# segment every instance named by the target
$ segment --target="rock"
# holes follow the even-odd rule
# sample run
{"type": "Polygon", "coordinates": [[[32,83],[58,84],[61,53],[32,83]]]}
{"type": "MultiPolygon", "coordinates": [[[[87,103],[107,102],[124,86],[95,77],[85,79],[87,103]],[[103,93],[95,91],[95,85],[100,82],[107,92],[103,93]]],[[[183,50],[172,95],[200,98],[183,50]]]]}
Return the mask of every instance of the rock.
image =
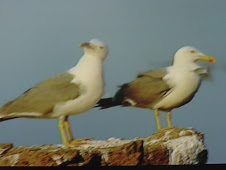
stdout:
{"type": "Polygon", "coordinates": [[[130,140],[111,138],[105,141],[101,140],[85,139],[79,139],[83,142],[79,145],[74,147],[68,147],[61,145],[51,145],[29,146],[25,146],[15,147],[11,144],[0,144],[0,166],[126,166],[149,165],[164,165],[187,164],[203,164],[207,162],[207,157],[208,153],[204,143],[204,139],[203,134],[197,132],[193,129],[175,128],[171,128],[169,129],[164,129],[160,132],[145,138],[137,138],[130,140]]]}
{"type": "Polygon", "coordinates": [[[165,129],[158,133],[156,133],[147,138],[144,139],[144,165],[167,165],[190,164],[203,164],[207,162],[207,157],[208,153],[206,148],[204,144],[204,138],[203,134],[197,132],[193,129],[173,128],[171,129],[165,129]]]}

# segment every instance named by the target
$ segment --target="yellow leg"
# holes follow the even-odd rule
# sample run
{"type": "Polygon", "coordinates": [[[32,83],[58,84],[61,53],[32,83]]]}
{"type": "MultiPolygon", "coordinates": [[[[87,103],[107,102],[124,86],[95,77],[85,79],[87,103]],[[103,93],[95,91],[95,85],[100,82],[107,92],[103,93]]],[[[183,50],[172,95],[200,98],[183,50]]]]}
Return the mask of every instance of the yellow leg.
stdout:
{"type": "Polygon", "coordinates": [[[82,144],[85,144],[87,140],[88,139],[84,139],[74,140],[70,127],[70,124],[68,120],[68,119],[67,115],[66,117],[61,117],[59,120],[59,124],[58,124],[62,140],[62,144],[66,146],[73,147],[78,146],[82,144]]]}
{"type": "Polygon", "coordinates": [[[64,145],[68,145],[69,144],[68,140],[67,133],[65,130],[65,117],[63,117],[59,119],[59,121],[58,125],[60,132],[63,146],[64,145]]]}
{"type": "Polygon", "coordinates": [[[67,135],[69,143],[70,142],[74,140],[70,126],[70,122],[68,121],[68,117],[66,117],[64,122],[65,128],[67,135]]]}
{"type": "Polygon", "coordinates": [[[167,126],[168,128],[172,128],[172,123],[171,116],[171,112],[167,112],[166,117],[167,126]]]}
{"type": "Polygon", "coordinates": [[[161,124],[159,113],[157,108],[156,110],[155,108],[154,112],[154,116],[156,121],[157,129],[158,132],[162,129],[161,124]]]}

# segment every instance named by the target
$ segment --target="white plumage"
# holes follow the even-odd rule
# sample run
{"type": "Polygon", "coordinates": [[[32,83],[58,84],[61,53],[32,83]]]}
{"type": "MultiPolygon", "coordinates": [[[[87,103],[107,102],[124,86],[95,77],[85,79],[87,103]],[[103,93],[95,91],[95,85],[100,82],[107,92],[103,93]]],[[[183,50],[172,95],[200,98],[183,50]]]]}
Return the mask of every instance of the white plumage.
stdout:
{"type": "MultiPolygon", "coordinates": [[[[95,105],[100,99],[104,94],[104,87],[105,85],[103,71],[103,64],[102,64],[107,55],[107,51],[103,49],[101,52],[103,51],[105,55],[101,56],[103,55],[94,54],[98,56],[93,56],[93,55],[91,51],[87,51],[75,67],[71,68],[68,72],[74,76],[74,79],[70,82],[76,84],[80,85],[79,91],[80,89],[80,96],[73,100],[68,101],[62,104],[61,103],[56,105],[51,116],[56,117],[62,116],[62,114],[62,113],[66,113],[63,116],[67,116],[82,113],[86,111],[95,106],[95,105]]],[[[93,44],[106,48],[104,44],[99,41],[94,39],[89,42],[93,44]]]]}
{"type": "Polygon", "coordinates": [[[0,121],[23,117],[32,118],[43,118],[47,119],[52,118],[59,118],[59,127],[62,138],[63,145],[73,145],[78,144],[74,140],[70,128],[70,124],[68,120],[68,116],[82,113],[94,107],[96,103],[100,100],[104,93],[104,87],[103,62],[108,54],[108,49],[106,45],[98,40],[94,39],[87,43],[83,43],[79,46],[84,49],[84,54],[76,66],[63,73],[56,75],[45,80],[33,87],[17,98],[3,105],[0,109],[0,121]]]}
{"type": "Polygon", "coordinates": [[[172,66],[166,68],[167,72],[167,73],[163,78],[163,79],[168,85],[171,88],[167,93],[162,100],[157,103],[152,109],[156,109],[163,108],[167,110],[169,108],[174,108],[181,105],[186,99],[190,98],[191,94],[194,94],[197,90],[200,85],[201,81],[201,77],[200,77],[199,73],[196,73],[196,70],[201,69],[206,69],[196,64],[195,61],[198,60],[197,54],[201,56],[205,55],[199,52],[194,48],[192,47],[183,47],[175,54],[174,58],[174,62],[172,66]],[[194,50],[194,53],[189,52],[194,50]]]}
{"type": "Polygon", "coordinates": [[[171,111],[175,108],[179,107],[189,102],[193,98],[199,87],[201,82],[201,75],[207,73],[207,70],[203,67],[198,65],[196,62],[197,60],[206,61],[210,63],[215,63],[216,61],[213,57],[205,55],[193,47],[187,46],[181,48],[175,53],[174,58],[173,65],[165,68],[160,69],[152,70],[139,74],[135,80],[129,83],[123,84],[114,96],[115,97],[102,99],[96,104],[103,109],[110,107],[119,105],[153,109],[154,111],[156,121],[158,130],[161,130],[161,126],[160,121],[158,110],[167,111],[167,126],[172,128],[171,117],[171,111]]]}

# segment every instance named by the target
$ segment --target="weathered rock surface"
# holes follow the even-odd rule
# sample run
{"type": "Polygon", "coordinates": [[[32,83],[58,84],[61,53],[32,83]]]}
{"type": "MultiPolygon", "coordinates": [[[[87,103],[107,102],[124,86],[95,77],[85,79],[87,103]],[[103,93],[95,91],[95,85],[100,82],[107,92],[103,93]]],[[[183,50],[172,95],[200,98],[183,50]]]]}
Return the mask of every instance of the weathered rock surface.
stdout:
{"type": "Polygon", "coordinates": [[[75,147],[66,147],[62,145],[51,145],[29,146],[25,146],[15,147],[11,144],[0,144],[0,166],[119,166],[152,165],[162,165],[185,164],[203,164],[207,162],[207,150],[204,144],[204,139],[203,134],[197,132],[193,129],[173,128],[169,129],[165,129],[158,133],[152,134],[151,136],[144,138],[137,138],[130,140],[119,139],[111,138],[105,141],[99,140],[99,141],[91,139],[82,141],[85,143],[75,147]]]}

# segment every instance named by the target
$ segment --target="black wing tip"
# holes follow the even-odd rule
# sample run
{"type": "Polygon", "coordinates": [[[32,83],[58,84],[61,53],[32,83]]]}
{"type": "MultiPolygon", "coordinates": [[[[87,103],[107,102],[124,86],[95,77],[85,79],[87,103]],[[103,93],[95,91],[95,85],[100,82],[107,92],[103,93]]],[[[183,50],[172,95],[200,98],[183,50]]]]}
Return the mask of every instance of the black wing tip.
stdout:
{"type": "Polygon", "coordinates": [[[121,104],[119,103],[111,97],[109,98],[105,98],[100,100],[95,107],[100,107],[101,111],[103,109],[105,109],[119,105],[121,104]]]}
{"type": "Polygon", "coordinates": [[[101,110],[109,108],[110,106],[109,107],[101,105],[101,104],[98,103],[93,107],[98,108],[101,110]]]}
{"type": "Polygon", "coordinates": [[[127,83],[124,84],[118,87],[120,88],[117,92],[114,97],[100,99],[98,103],[97,103],[95,107],[100,107],[100,109],[105,109],[116,106],[123,105],[124,95],[124,90],[127,88],[129,84],[127,83]]]}
{"type": "Polygon", "coordinates": [[[15,117],[11,118],[0,118],[0,122],[1,122],[12,119],[17,118],[15,117]]]}

